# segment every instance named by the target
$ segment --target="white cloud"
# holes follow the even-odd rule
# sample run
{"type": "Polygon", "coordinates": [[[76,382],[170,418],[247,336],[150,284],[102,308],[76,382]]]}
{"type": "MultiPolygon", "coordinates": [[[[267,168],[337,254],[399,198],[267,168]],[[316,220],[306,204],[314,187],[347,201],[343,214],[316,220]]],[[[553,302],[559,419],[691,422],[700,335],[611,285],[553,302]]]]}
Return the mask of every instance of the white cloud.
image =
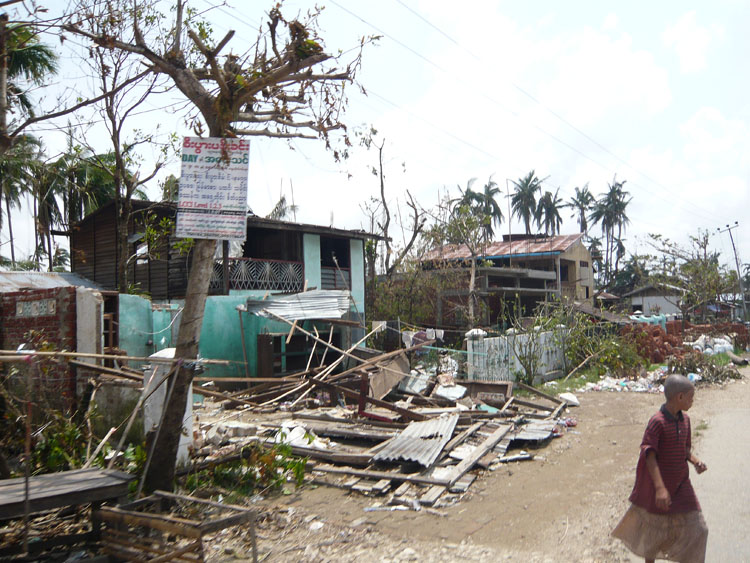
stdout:
{"type": "Polygon", "coordinates": [[[708,26],[703,26],[698,23],[696,11],[693,10],[685,14],[663,32],[662,39],[666,46],[673,49],[679,58],[681,71],[685,73],[691,73],[703,70],[707,67],[707,55],[712,42],[723,37],[724,31],[723,27],[715,24],[708,26]]]}

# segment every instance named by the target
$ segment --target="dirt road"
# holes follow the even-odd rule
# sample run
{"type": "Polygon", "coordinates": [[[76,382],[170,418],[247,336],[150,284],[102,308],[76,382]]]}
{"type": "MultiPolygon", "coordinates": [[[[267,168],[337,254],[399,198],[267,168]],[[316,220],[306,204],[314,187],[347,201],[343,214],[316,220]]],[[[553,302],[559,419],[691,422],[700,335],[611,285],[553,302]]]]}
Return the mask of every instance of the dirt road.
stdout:
{"type": "MultiPolygon", "coordinates": [[[[535,461],[514,463],[480,477],[459,502],[433,513],[369,511],[384,499],[376,497],[370,498],[327,486],[307,487],[291,495],[264,501],[266,507],[275,507],[276,517],[260,530],[261,552],[268,561],[459,561],[590,562],[597,561],[618,562],[639,561],[608,534],[627,507],[640,442],[646,422],[663,401],[662,395],[604,392],[580,394],[581,407],[570,411],[579,425],[538,452],[535,461]]],[[[710,530],[708,562],[750,562],[750,501],[750,488],[746,487],[750,456],[746,433],[750,423],[750,369],[744,369],[745,379],[719,387],[701,388],[690,413],[694,431],[694,450],[710,466],[707,474],[692,476],[710,530]]],[[[242,547],[229,551],[241,559],[242,547]]]]}
{"type": "MultiPolygon", "coordinates": [[[[709,562],[750,563],[750,439],[747,432],[750,427],[750,385],[745,380],[727,388],[719,401],[705,406],[708,410],[706,417],[708,428],[702,431],[699,444],[700,454],[710,470],[693,481],[710,529],[707,556],[709,562]]],[[[750,370],[745,370],[746,376],[750,376],[750,370]]]]}

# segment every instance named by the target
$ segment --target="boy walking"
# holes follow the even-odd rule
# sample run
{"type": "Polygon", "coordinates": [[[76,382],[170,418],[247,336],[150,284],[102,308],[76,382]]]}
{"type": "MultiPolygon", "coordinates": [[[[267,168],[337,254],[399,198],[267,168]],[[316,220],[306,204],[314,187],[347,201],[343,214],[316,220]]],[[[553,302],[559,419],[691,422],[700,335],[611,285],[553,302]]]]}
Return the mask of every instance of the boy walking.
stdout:
{"type": "Polygon", "coordinates": [[[698,474],[705,472],[708,467],[691,453],[691,433],[690,420],[686,413],[693,404],[695,390],[693,385],[685,376],[673,374],[668,377],[664,384],[665,403],[656,414],[651,417],[643,436],[634,487],[629,499],[632,504],[612,533],[637,555],[644,557],[647,563],[659,558],[684,563],[704,563],[708,530],[702,515],[701,508],[690,481],[688,462],[693,464],[698,474]]]}

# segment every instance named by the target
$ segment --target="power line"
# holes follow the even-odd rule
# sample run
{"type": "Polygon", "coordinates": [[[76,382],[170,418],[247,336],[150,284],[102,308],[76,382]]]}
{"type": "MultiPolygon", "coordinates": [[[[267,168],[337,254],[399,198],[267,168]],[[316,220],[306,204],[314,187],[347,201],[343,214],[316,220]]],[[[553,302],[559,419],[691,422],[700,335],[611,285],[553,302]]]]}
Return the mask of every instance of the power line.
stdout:
{"type": "MultiPolygon", "coordinates": [[[[679,198],[679,196],[666,187],[652,179],[607,149],[602,145],[547,107],[518,85],[512,82],[511,84],[555,116],[606,152],[614,157],[626,166],[664,190],[671,193],[679,198]]],[[[446,69],[389,34],[383,29],[375,25],[333,0],[332,3],[348,14],[369,26],[395,43],[442,72],[447,73],[446,69]]],[[[611,168],[590,157],[574,146],[532,122],[530,122],[533,127],[556,142],[595,164],[604,170],[611,172],[611,168]]],[[[459,46],[477,60],[481,62],[479,58],[438,27],[399,0],[401,5],[453,43],[459,46]]],[[[517,118],[522,118],[517,111],[510,109],[493,97],[483,93],[484,97],[517,118]]],[[[684,210],[709,222],[715,220],[706,215],[701,211],[684,210]]],[[[679,204],[689,204],[699,209],[693,202],[678,200],[679,204]]],[[[676,202],[661,195],[660,198],[672,204],[676,202]]],[[[646,189],[645,187],[631,180],[631,185],[646,189]]]]}

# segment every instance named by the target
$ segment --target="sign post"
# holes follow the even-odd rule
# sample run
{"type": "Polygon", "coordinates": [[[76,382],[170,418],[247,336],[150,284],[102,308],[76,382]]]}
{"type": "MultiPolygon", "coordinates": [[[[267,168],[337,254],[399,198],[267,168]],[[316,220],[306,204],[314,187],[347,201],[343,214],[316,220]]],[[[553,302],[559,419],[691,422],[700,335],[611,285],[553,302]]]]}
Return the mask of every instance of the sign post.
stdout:
{"type": "Polygon", "coordinates": [[[179,186],[176,232],[176,237],[225,240],[246,240],[246,221],[249,161],[249,142],[239,139],[184,137],[182,151],[182,165],[179,186]]]}

